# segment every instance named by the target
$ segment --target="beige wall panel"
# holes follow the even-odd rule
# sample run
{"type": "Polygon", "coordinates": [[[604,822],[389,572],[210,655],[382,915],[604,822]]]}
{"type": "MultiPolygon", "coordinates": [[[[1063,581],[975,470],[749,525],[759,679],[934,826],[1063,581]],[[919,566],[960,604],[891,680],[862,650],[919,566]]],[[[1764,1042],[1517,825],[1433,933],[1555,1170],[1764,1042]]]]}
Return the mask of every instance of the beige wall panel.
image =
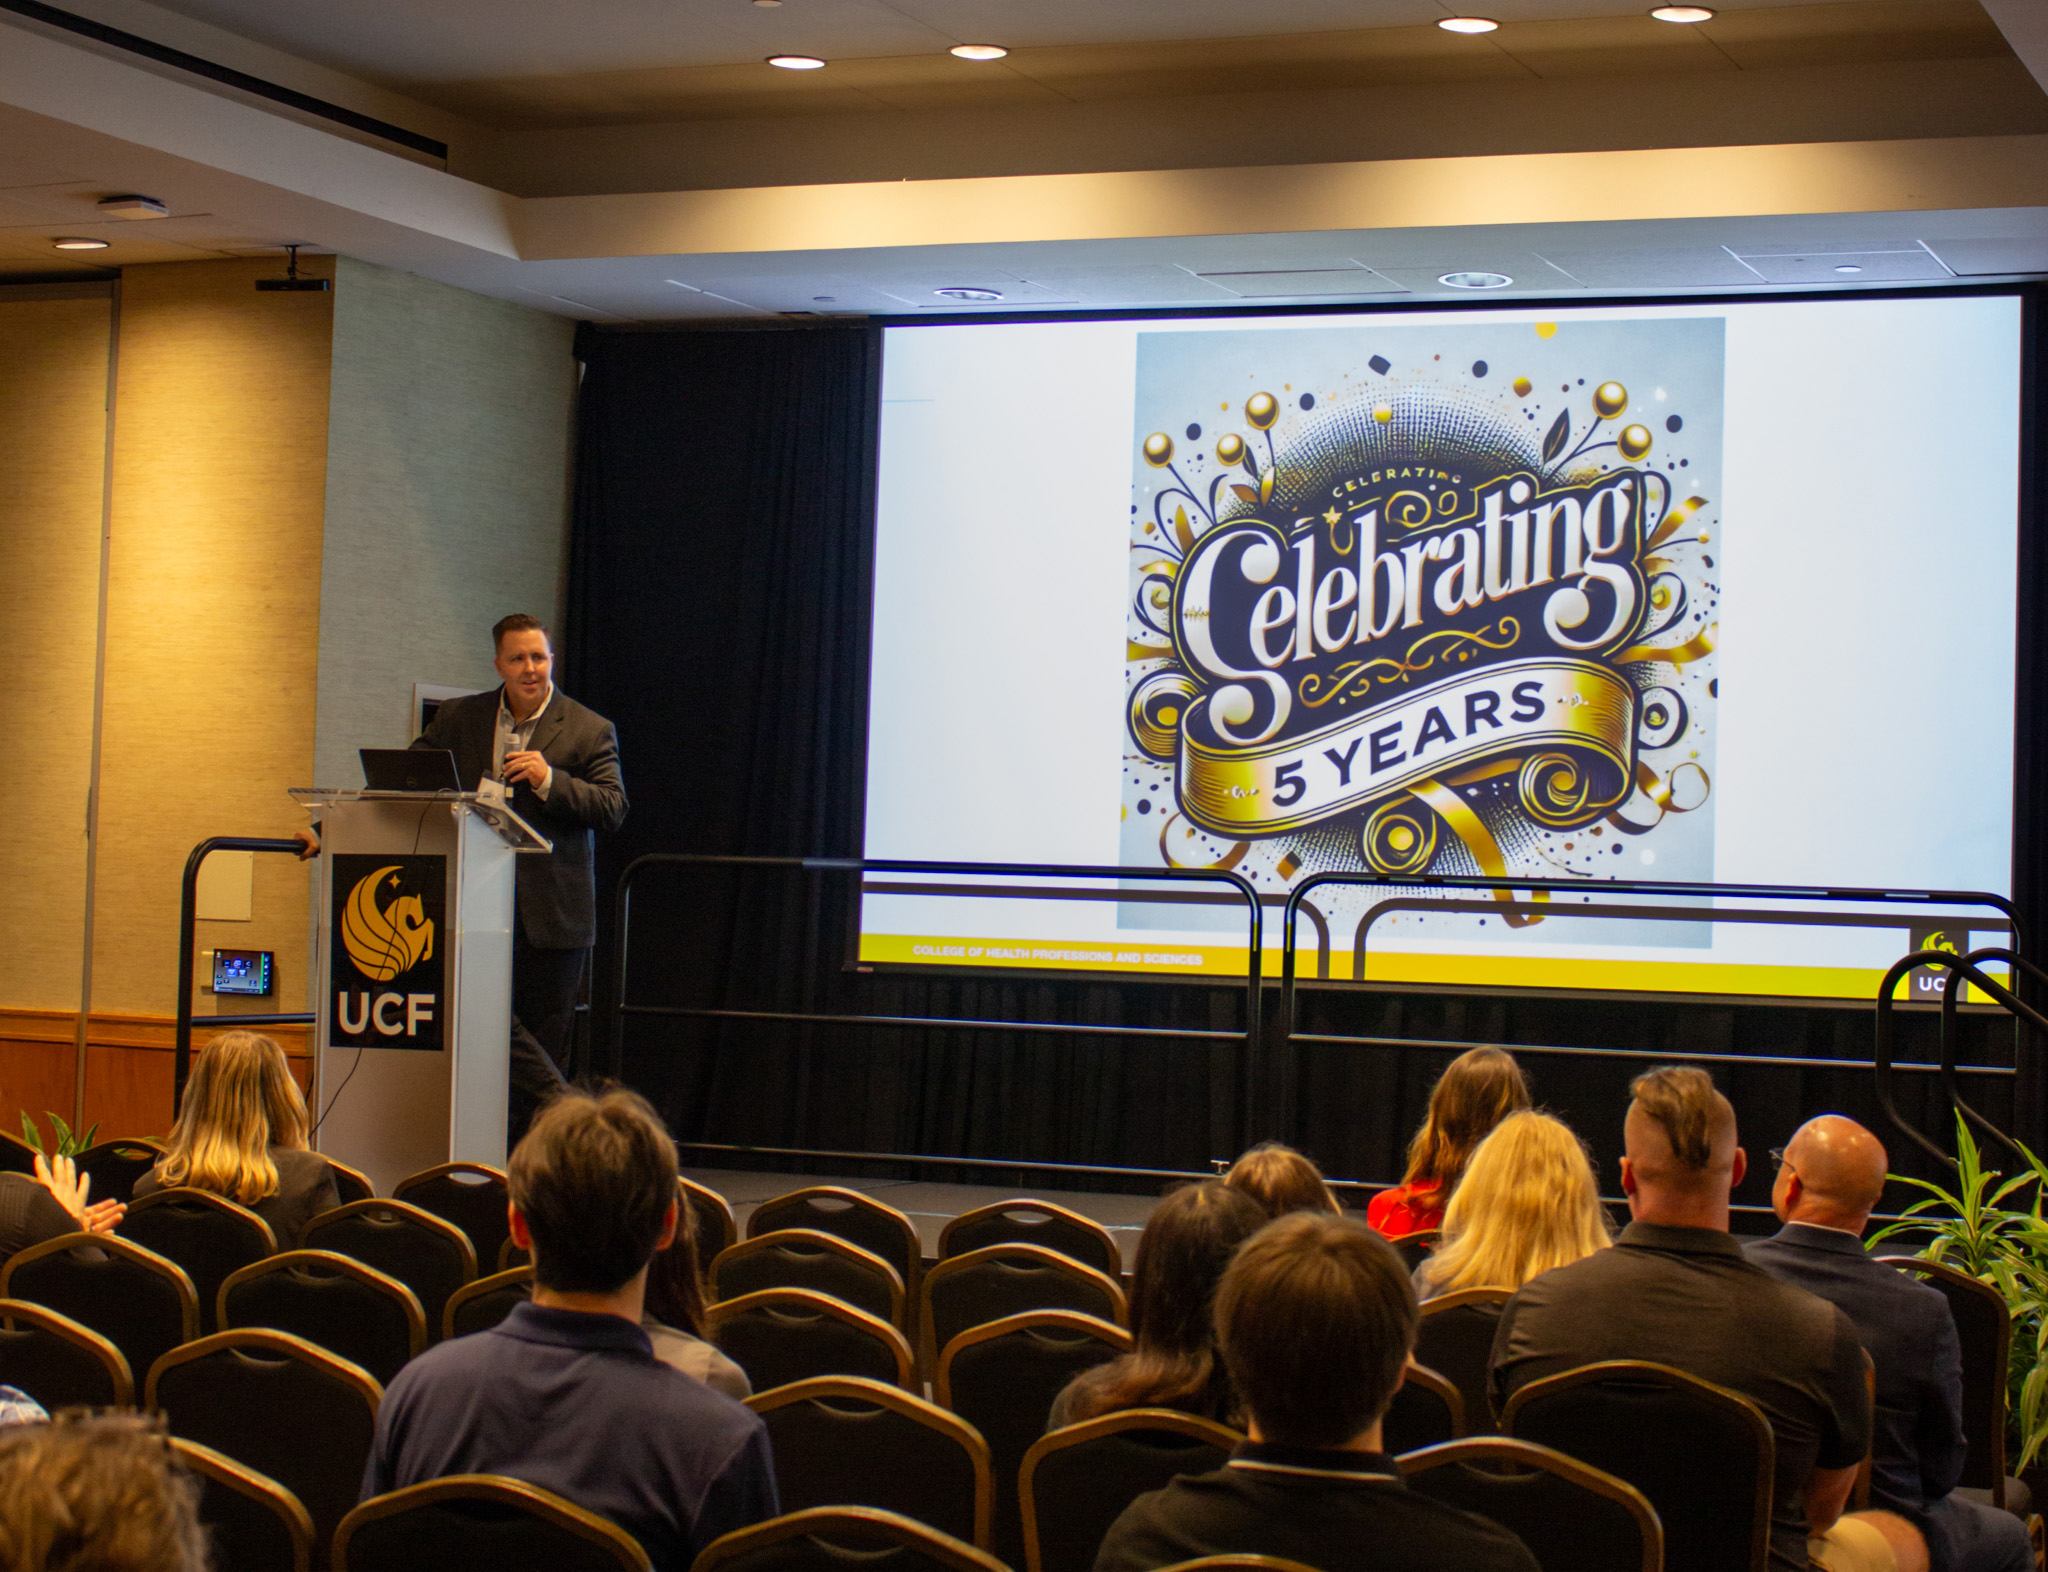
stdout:
{"type": "MultiPolygon", "coordinates": [[[[8,804],[8,833],[0,839],[0,1006],[77,1011],[80,994],[105,424],[105,396],[111,301],[103,287],[94,298],[12,299],[0,289],[0,587],[0,658],[4,658],[13,745],[0,752],[0,795],[8,804]]],[[[6,1097],[7,1068],[0,1066],[0,1101],[6,1097]]]]}
{"type": "Polygon", "coordinates": [[[343,257],[337,274],[324,555],[321,580],[317,771],[321,785],[361,784],[357,747],[407,744],[414,683],[483,687],[494,684],[488,629],[503,614],[520,609],[558,621],[565,569],[570,450],[576,381],[572,324],[563,319],[343,257]]]}
{"type": "MultiPolygon", "coordinates": [[[[173,1011],[180,874],[192,845],[208,835],[283,835],[306,821],[284,791],[311,782],[333,295],[256,293],[253,280],[278,273],[271,258],[137,267],[123,273],[93,984],[93,1010],[159,1015],[173,1011]]],[[[304,998],[308,878],[285,858],[258,858],[253,921],[204,926],[200,942],[278,950],[282,1003],[304,998]]],[[[332,259],[315,258],[301,268],[331,275],[332,259]]]]}

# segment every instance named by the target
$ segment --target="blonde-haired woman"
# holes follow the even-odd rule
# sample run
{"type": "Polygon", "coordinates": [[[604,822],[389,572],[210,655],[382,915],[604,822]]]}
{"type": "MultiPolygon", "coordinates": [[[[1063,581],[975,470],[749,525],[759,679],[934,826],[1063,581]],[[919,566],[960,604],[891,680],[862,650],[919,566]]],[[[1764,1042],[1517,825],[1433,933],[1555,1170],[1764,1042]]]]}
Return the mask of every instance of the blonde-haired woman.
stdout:
{"type": "Polygon", "coordinates": [[[188,1186],[207,1190],[249,1208],[269,1224],[281,1249],[296,1248],[302,1227],[317,1214],[340,1204],[333,1172],[326,1160],[308,1149],[308,1110],[280,1046],[268,1036],[236,1029],[209,1041],[193,1063],[181,1112],[169,1136],[167,1153],[134,1188],[137,1200],[161,1188],[188,1186]]]}
{"type": "Polygon", "coordinates": [[[1516,1289],[1543,1272],[1581,1259],[1613,1243],[1589,1157],[1579,1137],[1558,1119],[1539,1112],[1521,1110],[1506,1117],[1476,1149],[1447,1208],[1441,1244],[1416,1272],[1418,1295],[1424,1299],[1472,1288],[1516,1289]]]}

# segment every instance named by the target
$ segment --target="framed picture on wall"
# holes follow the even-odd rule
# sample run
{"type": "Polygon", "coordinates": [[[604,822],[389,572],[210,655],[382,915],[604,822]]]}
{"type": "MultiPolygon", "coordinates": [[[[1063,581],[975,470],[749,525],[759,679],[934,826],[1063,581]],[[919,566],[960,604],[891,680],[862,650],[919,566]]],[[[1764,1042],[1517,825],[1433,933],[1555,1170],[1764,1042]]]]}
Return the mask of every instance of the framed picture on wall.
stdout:
{"type": "Polygon", "coordinates": [[[454,686],[424,683],[415,683],[412,689],[410,738],[419,736],[432,719],[443,702],[482,691],[469,686],[454,686]]]}

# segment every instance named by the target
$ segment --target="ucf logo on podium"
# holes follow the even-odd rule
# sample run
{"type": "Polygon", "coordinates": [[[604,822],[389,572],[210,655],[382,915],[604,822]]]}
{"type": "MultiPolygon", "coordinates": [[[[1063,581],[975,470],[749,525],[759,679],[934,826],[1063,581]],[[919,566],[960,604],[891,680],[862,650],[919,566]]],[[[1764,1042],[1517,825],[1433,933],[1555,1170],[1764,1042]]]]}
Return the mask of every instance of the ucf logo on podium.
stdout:
{"type": "Polygon", "coordinates": [[[444,968],[440,940],[445,921],[445,858],[439,855],[401,856],[336,855],[333,860],[333,909],[331,915],[329,1045],[438,1050],[443,1042],[444,968]]]}

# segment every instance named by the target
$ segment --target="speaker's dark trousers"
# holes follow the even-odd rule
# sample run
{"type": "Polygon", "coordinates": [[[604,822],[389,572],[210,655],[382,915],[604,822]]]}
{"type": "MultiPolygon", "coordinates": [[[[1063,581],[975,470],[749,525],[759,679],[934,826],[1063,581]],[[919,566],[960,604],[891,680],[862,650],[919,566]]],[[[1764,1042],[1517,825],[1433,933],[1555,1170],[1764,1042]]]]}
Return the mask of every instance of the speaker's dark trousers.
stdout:
{"type": "Polygon", "coordinates": [[[513,1012],[509,1072],[511,1087],[510,1123],[515,1140],[538,1108],[567,1086],[561,1068],[569,1061],[577,1003],[589,948],[549,949],[531,945],[515,919],[513,970],[513,1012]]]}

